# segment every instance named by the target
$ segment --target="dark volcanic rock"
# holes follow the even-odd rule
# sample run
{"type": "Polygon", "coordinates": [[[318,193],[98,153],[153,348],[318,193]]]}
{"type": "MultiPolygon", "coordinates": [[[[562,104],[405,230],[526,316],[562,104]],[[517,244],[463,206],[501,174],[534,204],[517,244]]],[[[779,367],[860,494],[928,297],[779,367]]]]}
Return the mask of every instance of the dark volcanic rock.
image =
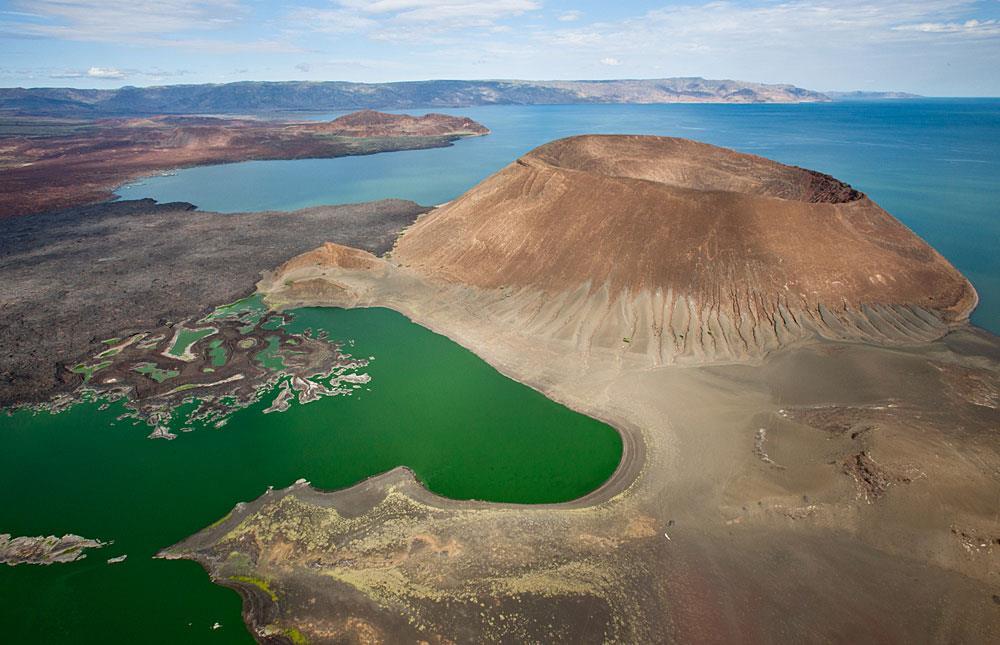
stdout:
{"type": "Polygon", "coordinates": [[[13,537],[9,534],[0,534],[0,562],[12,567],[21,564],[38,564],[45,565],[72,562],[86,557],[85,550],[104,547],[107,543],[71,534],[61,536],[13,537]]]}
{"type": "Polygon", "coordinates": [[[222,214],[198,211],[186,203],[157,204],[150,199],[102,204],[6,221],[5,235],[0,240],[0,280],[4,286],[0,304],[0,405],[46,401],[55,393],[72,391],[82,380],[65,367],[100,348],[100,340],[157,327],[165,321],[178,321],[250,294],[262,272],[325,241],[334,241],[381,254],[389,249],[399,231],[428,209],[408,201],[388,200],[355,205],[318,207],[292,212],[222,214]]]}

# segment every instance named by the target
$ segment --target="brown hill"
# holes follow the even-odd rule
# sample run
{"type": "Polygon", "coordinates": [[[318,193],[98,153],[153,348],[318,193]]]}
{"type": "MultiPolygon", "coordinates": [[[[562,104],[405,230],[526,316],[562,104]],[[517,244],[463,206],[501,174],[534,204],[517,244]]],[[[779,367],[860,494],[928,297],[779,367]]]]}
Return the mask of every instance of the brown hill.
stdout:
{"type": "Polygon", "coordinates": [[[469,118],[432,113],[417,117],[409,115],[384,113],[373,110],[362,110],[338,118],[330,122],[316,125],[316,130],[328,134],[355,137],[399,137],[403,136],[484,135],[490,133],[487,128],[469,118]]]}
{"type": "Polygon", "coordinates": [[[583,136],[556,141],[537,148],[459,198],[419,220],[396,244],[393,260],[437,282],[478,288],[484,312],[534,334],[574,340],[578,347],[616,347],[649,355],[655,363],[754,358],[791,341],[813,335],[885,343],[923,341],[941,336],[953,323],[965,320],[978,301],[972,285],[937,252],[863,194],[829,176],[721,148],[681,139],[638,136],[583,136]]]}

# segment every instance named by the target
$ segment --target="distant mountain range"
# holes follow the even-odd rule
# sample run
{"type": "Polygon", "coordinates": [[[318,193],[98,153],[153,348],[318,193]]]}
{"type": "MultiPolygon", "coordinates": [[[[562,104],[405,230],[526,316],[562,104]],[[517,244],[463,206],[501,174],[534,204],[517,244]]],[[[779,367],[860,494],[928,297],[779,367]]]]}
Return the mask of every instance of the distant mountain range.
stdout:
{"type": "Polygon", "coordinates": [[[909,99],[924,98],[920,95],[905,92],[891,91],[825,91],[825,95],[836,101],[858,101],[881,100],[890,100],[909,99]]]}
{"type": "Polygon", "coordinates": [[[706,103],[791,103],[828,101],[827,95],[789,85],[777,85],[696,78],[673,78],[654,80],[566,81],[535,81],[501,80],[475,81],[443,80],[386,83],[318,82],[240,82],[224,84],[176,85],[153,87],[125,87],[113,90],[54,88],[0,88],[0,110],[28,115],[71,116],[110,116],[164,114],[248,113],[274,111],[331,111],[335,110],[428,108],[502,104],[655,103],[697,102],[706,103]]]}
{"type": "Polygon", "coordinates": [[[24,115],[79,117],[94,116],[130,116],[164,114],[243,114],[263,112],[316,111],[458,107],[501,104],[525,105],[599,103],[796,103],[829,101],[833,99],[910,97],[899,93],[822,93],[793,86],[691,77],[646,80],[554,81],[491,80],[479,81],[441,80],[384,83],[322,82],[239,82],[224,84],[178,85],[150,87],[126,87],[111,90],[56,88],[0,88],[0,111],[24,115]]]}

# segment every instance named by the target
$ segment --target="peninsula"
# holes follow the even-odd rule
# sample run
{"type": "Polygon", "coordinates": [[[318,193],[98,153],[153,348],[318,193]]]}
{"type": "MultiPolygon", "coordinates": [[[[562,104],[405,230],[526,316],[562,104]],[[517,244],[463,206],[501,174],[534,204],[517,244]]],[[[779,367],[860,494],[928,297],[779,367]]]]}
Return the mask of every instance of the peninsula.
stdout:
{"type": "Polygon", "coordinates": [[[0,139],[0,218],[36,213],[108,200],[116,187],[149,174],[185,167],[251,160],[323,158],[448,146],[458,138],[488,134],[488,129],[468,118],[436,114],[417,117],[364,110],[326,122],[296,122],[184,116],[167,116],[89,121],[18,118],[5,122],[0,139]]]}

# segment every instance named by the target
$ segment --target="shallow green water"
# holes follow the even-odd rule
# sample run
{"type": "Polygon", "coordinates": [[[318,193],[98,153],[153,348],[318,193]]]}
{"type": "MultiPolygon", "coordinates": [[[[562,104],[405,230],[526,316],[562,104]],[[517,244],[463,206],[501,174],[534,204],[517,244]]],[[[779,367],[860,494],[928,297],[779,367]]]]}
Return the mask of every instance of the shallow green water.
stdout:
{"type": "Polygon", "coordinates": [[[173,344],[167,352],[170,355],[176,357],[182,357],[188,349],[198,341],[217,332],[215,328],[210,327],[190,329],[184,328],[179,329],[173,344]]]}
{"type": "Polygon", "coordinates": [[[0,486],[5,493],[0,511],[0,532],[24,535],[75,533],[116,543],[75,563],[47,566],[0,567],[1,642],[249,642],[236,593],[212,584],[203,570],[192,562],[151,560],[150,555],[224,516],[236,502],[256,498],[268,486],[285,487],[301,476],[322,488],[340,488],[401,464],[410,465],[431,490],[450,497],[536,503],[569,500],[596,488],[612,474],[621,456],[621,438],[609,426],[571,411],[496,372],[473,354],[389,310],[301,309],[288,329],[295,331],[326,329],[332,338],[356,340],[344,350],[358,358],[376,357],[364,371],[373,377],[351,396],[326,398],[281,413],[262,415],[271,398],[236,413],[222,430],[200,428],[171,442],[145,439],[150,428],[114,420],[123,411],[117,404],[102,412],[95,404],[80,405],[60,415],[20,413],[0,419],[0,486]],[[105,559],[127,553],[126,562],[108,566],[105,559]]]}

